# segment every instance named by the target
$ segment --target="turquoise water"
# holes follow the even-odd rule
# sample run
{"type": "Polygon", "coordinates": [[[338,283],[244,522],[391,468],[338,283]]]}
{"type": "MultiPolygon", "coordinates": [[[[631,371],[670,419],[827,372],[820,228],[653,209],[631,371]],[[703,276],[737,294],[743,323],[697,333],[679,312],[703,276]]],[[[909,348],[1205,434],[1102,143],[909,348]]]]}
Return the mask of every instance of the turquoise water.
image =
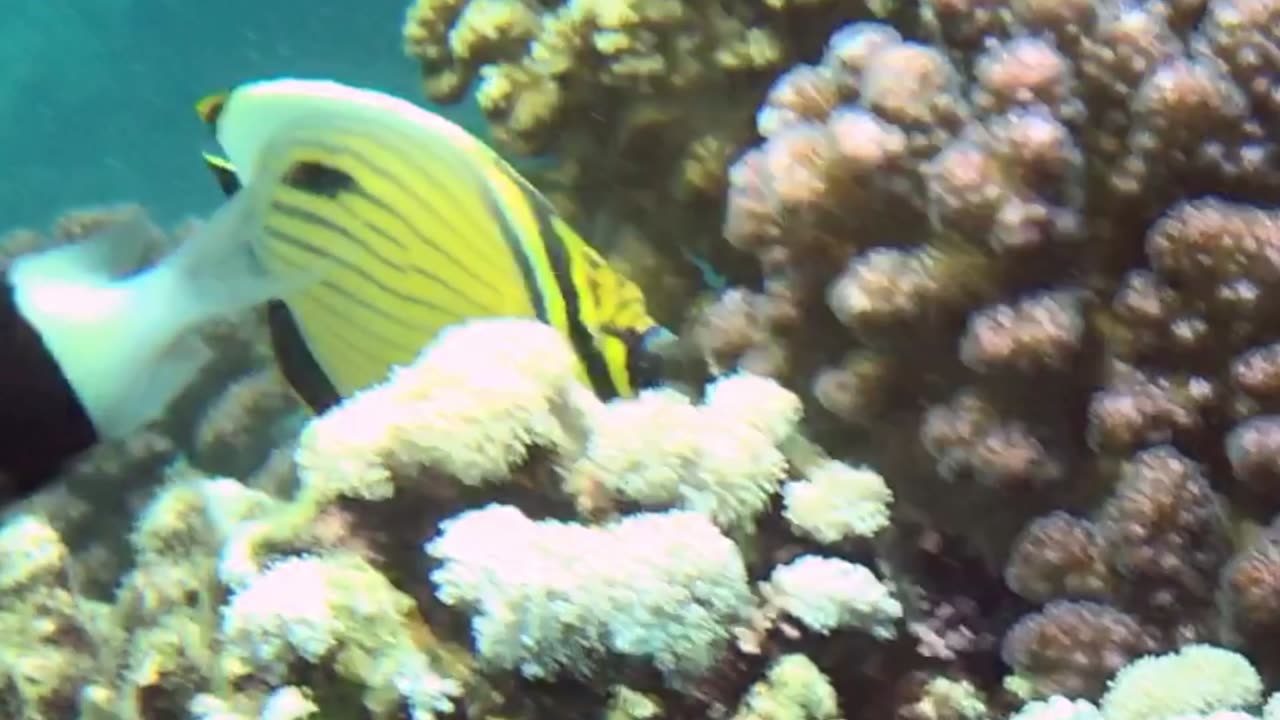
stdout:
{"type": "MultiPolygon", "coordinates": [[[[43,227],[62,210],[79,205],[124,201],[140,201],[163,221],[210,210],[220,199],[197,157],[208,135],[191,110],[192,103],[205,94],[254,78],[283,74],[320,76],[380,88],[414,100],[420,99],[417,66],[401,52],[400,28],[406,5],[402,0],[319,2],[304,0],[4,0],[0,21],[0,152],[6,170],[0,177],[0,229],[19,225],[43,227]]],[[[453,108],[447,114],[475,129],[475,113],[453,108]]]]}

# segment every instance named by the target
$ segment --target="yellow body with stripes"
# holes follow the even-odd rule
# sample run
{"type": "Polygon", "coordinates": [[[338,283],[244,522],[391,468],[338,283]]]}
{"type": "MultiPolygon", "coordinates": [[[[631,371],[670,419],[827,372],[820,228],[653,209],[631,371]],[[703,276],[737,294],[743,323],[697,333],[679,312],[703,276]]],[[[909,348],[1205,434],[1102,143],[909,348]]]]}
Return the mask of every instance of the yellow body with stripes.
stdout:
{"type": "MultiPolygon", "coordinates": [[[[252,251],[262,266],[285,281],[284,300],[313,359],[339,395],[345,396],[384,379],[393,365],[409,363],[442,328],[469,318],[497,316],[537,318],[559,329],[576,349],[583,378],[603,397],[631,395],[636,389],[631,353],[640,351],[635,340],[655,327],[638,286],[618,273],[557,214],[544,197],[503,160],[477,140],[473,144],[448,133],[436,137],[405,124],[345,122],[340,117],[296,124],[262,142],[247,186],[262,219],[261,232],[252,241],[252,251]]],[[[216,126],[222,103],[203,101],[198,111],[216,126]]]]}

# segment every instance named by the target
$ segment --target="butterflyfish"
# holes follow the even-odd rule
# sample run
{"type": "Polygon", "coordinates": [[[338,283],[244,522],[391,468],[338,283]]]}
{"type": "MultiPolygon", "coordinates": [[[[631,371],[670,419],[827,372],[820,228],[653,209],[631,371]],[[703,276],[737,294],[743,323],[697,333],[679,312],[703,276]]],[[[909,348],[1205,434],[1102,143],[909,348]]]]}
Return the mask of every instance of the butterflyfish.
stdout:
{"type": "Polygon", "coordinates": [[[282,78],[251,82],[201,101],[196,110],[212,130],[221,154],[205,153],[205,161],[227,198],[205,223],[170,254],[142,272],[121,276],[118,261],[139,241],[129,227],[113,227],[99,238],[20,258],[9,267],[0,301],[0,329],[6,349],[0,378],[0,476],[7,478],[0,502],[27,495],[51,481],[66,460],[105,438],[125,437],[158,417],[210,356],[196,338],[195,327],[210,319],[265,304],[276,358],[287,381],[310,408],[318,412],[385,378],[394,366],[409,363],[444,327],[470,318],[502,316],[535,318],[561,330],[580,360],[580,377],[604,399],[631,394],[659,380],[663,351],[675,338],[648,314],[642,291],[575,232],[540,193],[492,149],[447,119],[398,97],[324,80],[282,78]]]}

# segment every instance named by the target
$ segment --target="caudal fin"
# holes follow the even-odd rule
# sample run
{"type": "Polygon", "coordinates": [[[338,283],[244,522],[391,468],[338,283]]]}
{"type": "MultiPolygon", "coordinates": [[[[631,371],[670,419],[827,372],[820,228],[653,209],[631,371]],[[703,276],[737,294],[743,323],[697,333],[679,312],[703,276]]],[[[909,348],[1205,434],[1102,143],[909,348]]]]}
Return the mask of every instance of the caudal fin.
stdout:
{"type": "Polygon", "coordinates": [[[262,303],[279,291],[278,284],[257,265],[247,238],[252,231],[246,194],[242,194],[221,207],[208,222],[173,253],[154,266],[127,278],[117,278],[121,258],[136,251],[138,233],[146,229],[132,221],[119,224],[86,241],[21,258],[13,263],[8,274],[21,312],[38,331],[102,437],[123,437],[158,417],[178,393],[188,386],[212,355],[194,332],[200,323],[262,303]]]}

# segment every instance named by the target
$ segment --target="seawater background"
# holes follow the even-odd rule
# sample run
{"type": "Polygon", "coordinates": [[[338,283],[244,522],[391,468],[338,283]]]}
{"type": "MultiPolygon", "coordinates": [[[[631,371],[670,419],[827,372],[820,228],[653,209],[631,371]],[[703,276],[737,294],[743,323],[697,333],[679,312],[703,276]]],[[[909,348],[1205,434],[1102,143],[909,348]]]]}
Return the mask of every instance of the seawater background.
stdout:
{"type": "MultiPolygon", "coordinates": [[[[79,205],[126,201],[142,202],[161,222],[210,211],[221,198],[199,160],[199,149],[210,147],[208,134],[192,112],[192,104],[203,95],[251,79],[282,75],[318,76],[381,89],[421,102],[417,65],[402,54],[400,31],[408,0],[0,0],[0,193],[0,230],[16,226],[44,227],[63,210],[79,205]]],[[[437,109],[475,131],[481,119],[472,106],[437,109]]]]}

